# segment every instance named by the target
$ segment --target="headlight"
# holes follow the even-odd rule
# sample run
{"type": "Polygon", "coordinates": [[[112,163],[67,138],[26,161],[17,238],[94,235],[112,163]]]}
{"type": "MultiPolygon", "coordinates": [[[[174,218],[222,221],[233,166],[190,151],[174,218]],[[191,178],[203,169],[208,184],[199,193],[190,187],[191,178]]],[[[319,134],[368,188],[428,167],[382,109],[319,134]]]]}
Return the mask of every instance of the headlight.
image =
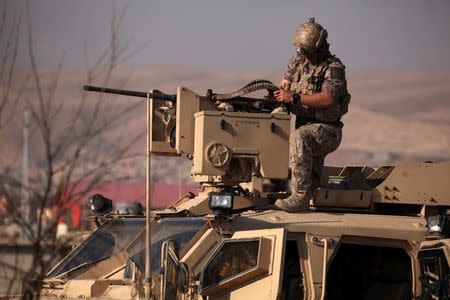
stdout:
{"type": "Polygon", "coordinates": [[[209,208],[215,212],[217,214],[221,214],[230,212],[233,208],[233,195],[232,193],[228,193],[212,192],[214,193],[209,193],[209,208]]]}
{"type": "Polygon", "coordinates": [[[442,230],[440,222],[440,216],[430,216],[432,217],[428,217],[427,221],[428,231],[430,233],[440,233],[442,230]]]}
{"type": "Polygon", "coordinates": [[[428,231],[429,233],[440,234],[446,236],[450,235],[450,216],[447,211],[447,213],[443,215],[431,216],[427,218],[427,223],[428,231]]]}

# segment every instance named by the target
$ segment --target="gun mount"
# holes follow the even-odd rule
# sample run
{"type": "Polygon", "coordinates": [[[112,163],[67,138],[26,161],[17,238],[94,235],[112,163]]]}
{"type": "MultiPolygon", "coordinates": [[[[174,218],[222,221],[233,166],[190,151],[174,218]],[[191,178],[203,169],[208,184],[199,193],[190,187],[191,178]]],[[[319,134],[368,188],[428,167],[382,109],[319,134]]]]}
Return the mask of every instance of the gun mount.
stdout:
{"type": "MultiPolygon", "coordinates": [[[[157,90],[151,90],[147,93],[88,86],[84,86],[85,90],[125,95],[146,98],[150,101],[150,151],[152,155],[165,156],[179,156],[183,155],[192,160],[191,175],[194,181],[200,183],[206,192],[229,191],[259,198],[262,191],[251,186],[248,192],[239,184],[259,182],[264,179],[287,179],[290,125],[290,117],[286,109],[280,109],[280,104],[274,100],[272,92],[277,89],[271,82],[264,80],[255,80],[235,92],[224,94],[215,94],[209,89],[204,97],[184,87],[178,87],[176,94],[165,94],[157,90]],[[263,98],[250,98],[243,95],[265,88],[269,94],[263,98]],[[277,160],[273,160],[274,150],[276,148],[277,160]]],[[[249,201],[244,201],[247,208],[249,201]]]]}

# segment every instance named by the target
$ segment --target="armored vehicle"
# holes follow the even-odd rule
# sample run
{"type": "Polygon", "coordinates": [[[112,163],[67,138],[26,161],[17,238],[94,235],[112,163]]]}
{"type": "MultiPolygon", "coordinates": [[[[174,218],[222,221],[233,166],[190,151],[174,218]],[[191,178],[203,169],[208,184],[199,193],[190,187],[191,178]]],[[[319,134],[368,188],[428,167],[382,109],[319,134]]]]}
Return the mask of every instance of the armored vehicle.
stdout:
{"type": "MultiPolygon", "coordinates": [[[[271,100],[271,92],[277,88],[265,80],[258,80],[231,94],[216,94],[209,90],[203,97],[184,87],[178,87],[176,95],[167,95],[155,90],[145,93],[99,88],[87,86],[86,90],[117,93],[147,98],[148,120],[148,152],[152,155],[185,156],[192,161],[191,177],[200,185],[198,193],[185,196],[163,210],[152,212],[149,192],[145,215],[105,213],[97,218],[98,229],[47,274],[39,296],[46,299],[104,297],[108,298],[207,299],[447,299],[449,294],[450,228],[450,163],[415,163],[407,162],[373,168],[366,166],[324,167],[320,187],[315,192],[308,212],[290,213],[273,208],[272,199],[286,196],[290,126],[289,107],[280,107],[271,100]],[[245,95],[260,88],[269,90],[268,97],[250,98],[245,95]]],[[[96,197],[93,210],[103,207],[103,197],[96,197]]]]}

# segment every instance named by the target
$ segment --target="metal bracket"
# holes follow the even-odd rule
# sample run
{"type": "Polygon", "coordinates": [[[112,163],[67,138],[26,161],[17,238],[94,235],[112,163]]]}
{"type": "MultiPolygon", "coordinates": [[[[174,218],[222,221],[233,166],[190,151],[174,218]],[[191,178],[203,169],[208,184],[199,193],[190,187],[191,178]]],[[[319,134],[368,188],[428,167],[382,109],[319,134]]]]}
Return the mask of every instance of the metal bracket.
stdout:
{"type": "MultiPolygon", "coordinates": [[[[324,242],[323,239],[325,239],[318,236],[314,236],[311,238],[311,242],[316,245],[319,246],[323,247],[324,246],[324,242]]],[[[326,238],[327,242],[329,247],[332,247],[336,245],[337,243],[337,241],[331,238],[326,238]]]]}

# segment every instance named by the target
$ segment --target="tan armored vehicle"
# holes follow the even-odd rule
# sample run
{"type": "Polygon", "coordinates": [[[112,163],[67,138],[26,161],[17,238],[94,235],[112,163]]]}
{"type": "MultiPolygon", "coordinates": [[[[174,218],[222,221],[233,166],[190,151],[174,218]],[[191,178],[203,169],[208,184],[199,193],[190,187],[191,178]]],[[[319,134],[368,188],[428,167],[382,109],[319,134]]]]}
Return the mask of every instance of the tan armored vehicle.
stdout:
{"type": "MultiPolygon", "coordinates": [[[[324,170],[321,185],[315,192],[309,213],[289,213],[273,209],[271,198],[286,196],[290,123],[289,108],[280,108],[270,101],[270,92],[276,88],[267,81],[254,81],[235,93],[218,95],[209,90],[205,96],[200,96],[186,88],[178,87],[176,95],[166,95],[154,90],[149,93],[130,92],[91,87],[85,89],[147,97],[149,121],[149,152],[153,155],[183,155],[192,160],[192,177],[202,187],[198,194],[184,197],[165,210],[148,212],[146,216],[111,214],[102,217],[99,228],[83,243],[76,248],[48,274],[40,294],[44,299],[104,297],[108,298],[205,299],[447,299],[449,294],[450,220],[450,163],[399,163],[394,166],[384,166],[374,169],[366,166],[328,167],[324,170]],[[269,89],[269,97],[259,99],[243,96],[259,88],[269,89]]],[[[102,206],[100,197],[96,206],[102,206]]]]}

